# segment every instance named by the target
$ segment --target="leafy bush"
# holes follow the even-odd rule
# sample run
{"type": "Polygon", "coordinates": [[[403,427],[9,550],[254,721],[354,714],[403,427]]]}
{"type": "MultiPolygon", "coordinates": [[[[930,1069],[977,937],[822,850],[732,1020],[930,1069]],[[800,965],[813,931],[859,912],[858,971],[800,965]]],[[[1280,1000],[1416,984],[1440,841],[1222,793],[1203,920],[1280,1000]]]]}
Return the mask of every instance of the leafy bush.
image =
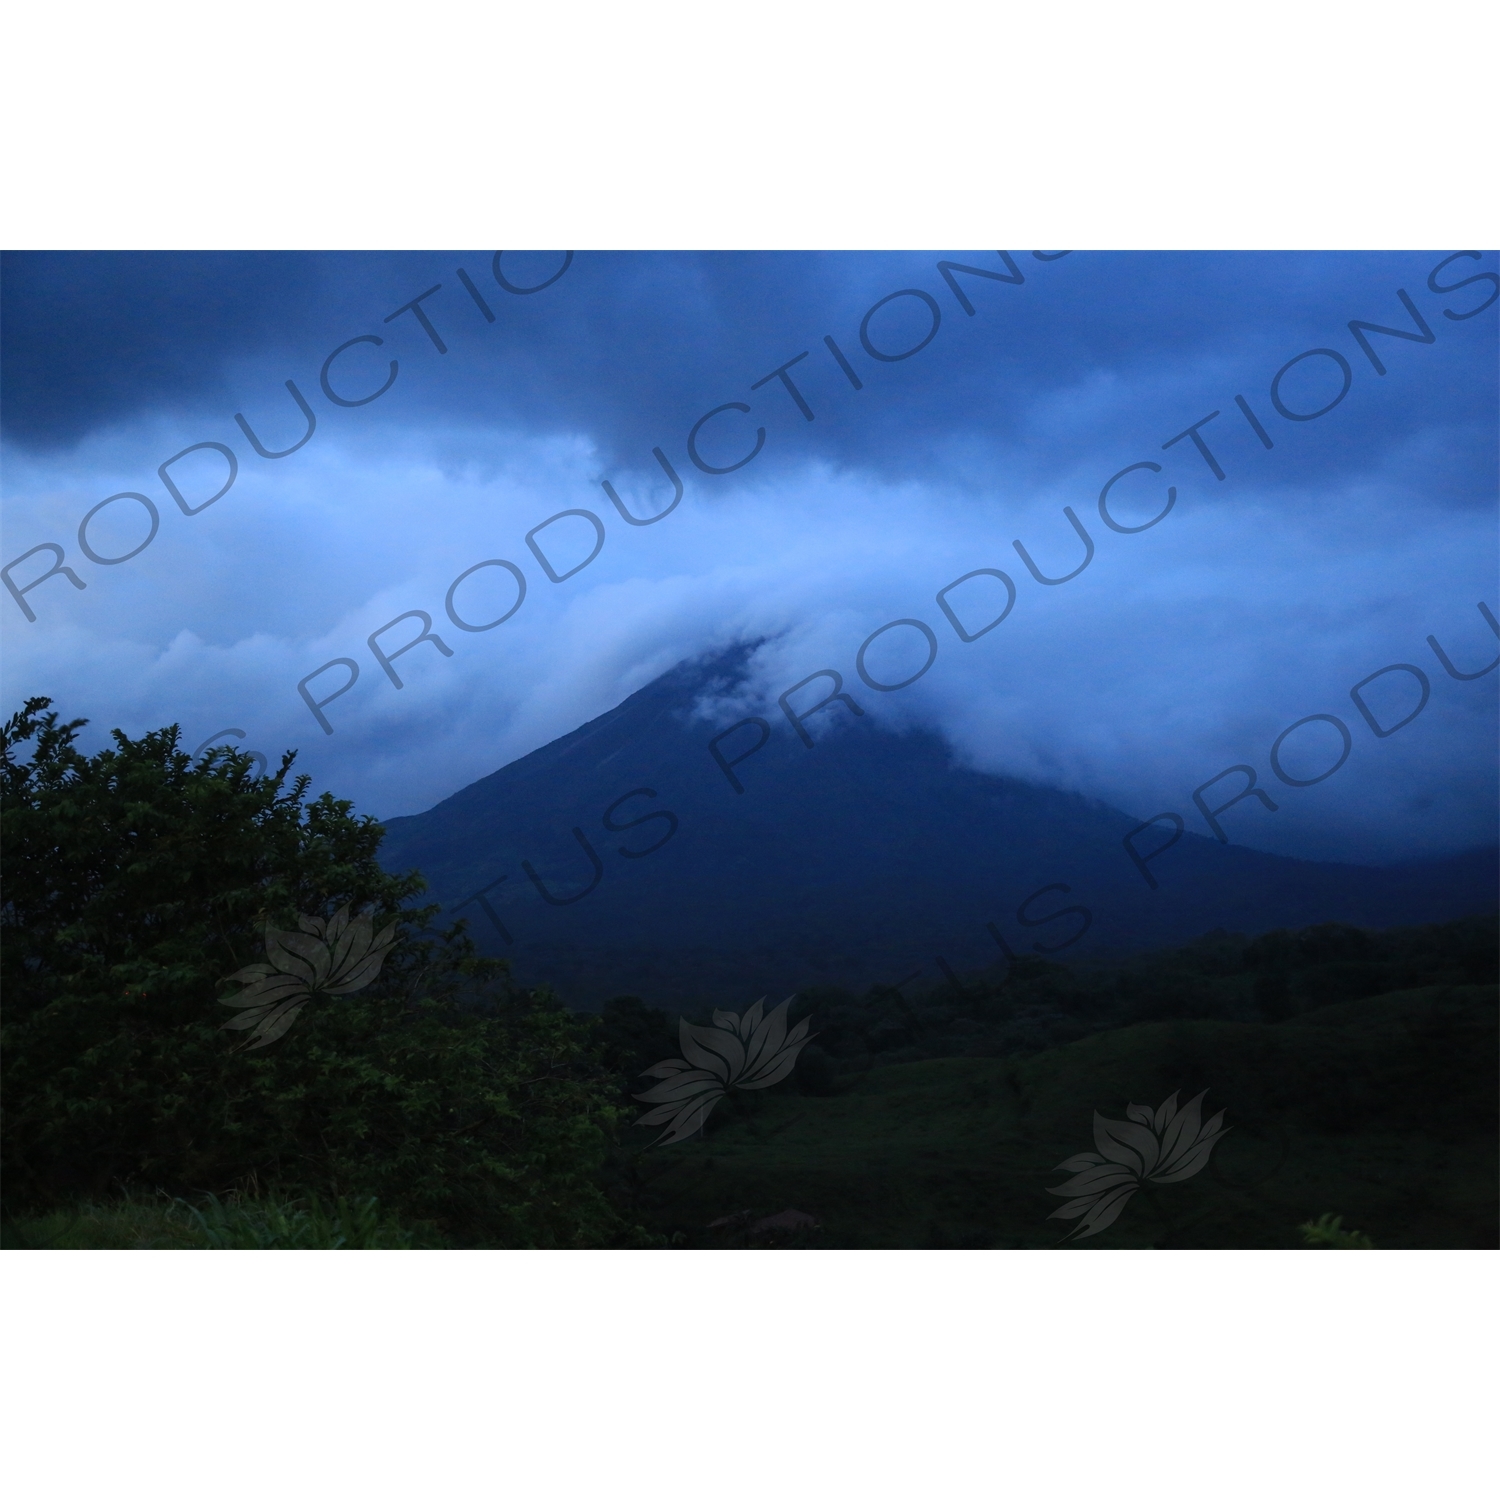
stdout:
{"type": "Polygon", "coordinates": [[[305,775],[289,783],[291,752],[275,773],[254,777],[249,756],[221,749],[196,762],[179,748],[176,726],[132,739],[115,730],[112,747],[87,758],[73,744],[82,721],[61,725],[46,699],[33,699],[4,726],[0,831],[7,881],[0,921],[0,973],[5,981],[3,1169],[11,1215],[139,1187],[183,1194],[224,1191],[252,1178],[268,1188],[329,1200],[376,1197],[405,1223],[427,1221],[458,1242],[524,1246],[598,1245],[632,1238],[600,1189],[599,1171],[618,1110],[612,1081],[594,1054],[590,1028],[545,993],[517,989],[501,962],[478,958],[460,923],[441,933],[427,929],[438,908],[407,905],[424,887],[419,874],[389,875],[376,861],[382,828],[328,793],[308,801],[305,775]],[[225,977],[260,957],[266,926],[295,931],[299,917],[326,917],[346,905],[402,924],[376,981],[356,994],[312,1002],[290,1035],[258,1052],[236,1051],[215,1001],[225,977]],[[34,740],[29,760],[13,753],[34,740]]]}

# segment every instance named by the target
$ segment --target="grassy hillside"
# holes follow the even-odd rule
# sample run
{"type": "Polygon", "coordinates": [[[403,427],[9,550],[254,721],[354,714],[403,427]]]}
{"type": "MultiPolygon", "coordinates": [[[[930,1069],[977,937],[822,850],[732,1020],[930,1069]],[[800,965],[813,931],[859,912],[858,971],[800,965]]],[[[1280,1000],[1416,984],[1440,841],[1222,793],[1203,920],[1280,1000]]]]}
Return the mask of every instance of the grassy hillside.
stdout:
{"type": "MultiPolygon", "coordinates": [[[[645,1069],[679,1054],[679,1018],[628,995],[573,1023],[613,1123],[586,1181],[626,1232],[599,1238],[614,1245],[704,1248],[1304,1248],[1304,1224],[1339,1220],[1312,1242],[1385,1249],[1494,1247],[1497,1243],[1497,920],[1490,915],[1437,926],[1370,932],[1335,924],[1253,937],[1214,931],[1183,948],[1065,965],[1027,955],[1003,968],[925,984],[875,985],[863,996],[826,985],[798,993],[789,1019],[809,1019],[815,1039],[799,1053],[794,1072],[767,1092],[732,1092],[710,1115],[706,1136],[665,1147],[650,1144],[660,1128],[636,1128],[645,1069]],[[1223,1109],[1226,1130],[1201,1171],[1179,1182],[1146,1183],[1096,1237],[1068,1237],[1082,1222],[1048,1217],[1071,1200],[1047,1192],[1069,1178],[1058,1164],[1096,1149],[1093,1120],[1206,1092],[1204,1118],[1223,1109]]],[[[428,1215],[406,1198],[341,1202],[270,1170],[221,1174],[205,1186],[137,1172],[95,1200],[13,1205],[0,1233],[3,1248],[367,1248],[514,1244],[471,1214],[428,1215]]],[[[347,1003],[310,1017],[276,1066],[303,1069],[326,1100],[343,1052],[314,1046],[325,1030],[358,1019],[347,1003]]],[[[433,1049],[430,1037],[412,1055],[426,1057],[436,1098],[462,1102],[477,1070],[474,1058],[433,1049]]],[[[442,1161],[425,1139],[411,1160],[442,1184],[485,1165],[460,1139],[442,1161]]],[[[351,1121],[380,1121],[360,1103],[351,1121]]]]}
{"type": "Polygon", "coordinates": [[[1066,1201],[1044,1191],[1065,1179],[1056,1164],[1093,1146],[1093,1112],[1121,1119],[1129,1102],[1157,1105],[1176,1090],[1184,1100],[1206,1088],[1205,1111],[1226,1110],[1227,1134],[1202,1172],[1181,1184],[1149,1185],[1132,1199],[1117,1223],[1077,1248],[1295,1248],[1304,1244],[1298,1226],[1332,1212],[1370,1237],[1377,1248],[1479,1248],[1497,1244],[1496,988],[1472,985],[1428,987],[1327,1005],[1279,1024],[1194,1018],[1146,1022],[1092,1035],[1023,1059],[951,1056],[884,1066],[844,1080],[831,1095],[775,1094],[721,1104],[705,1138],[641,1154],[636,1205],[647,1225],[684,1246],[751,1244],[739,1223],[708,1229],[713,1220],[739,1215],[757,1218],[791,1208],[816,1217],[822,1228],[793,1230],[770,1242],[857,1248],[1048,1248],[1062,1240],[1073,1224],[1047,1217],[1066,1201]]]}

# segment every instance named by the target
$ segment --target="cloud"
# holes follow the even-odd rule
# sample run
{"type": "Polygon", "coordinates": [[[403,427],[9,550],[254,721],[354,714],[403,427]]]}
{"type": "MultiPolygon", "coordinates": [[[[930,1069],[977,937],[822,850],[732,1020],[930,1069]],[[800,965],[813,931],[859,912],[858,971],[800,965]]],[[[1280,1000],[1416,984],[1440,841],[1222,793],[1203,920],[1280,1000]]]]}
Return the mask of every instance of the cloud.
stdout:
{"type": "MultiPolygon", "coordinates": [[[[934,270],[936,257],[581,257],[553,289],[497,306],[494,329],[474,309],[440,356],[415,321],[344,320],[355,303],[390,310],[453,270],[437,256],[313,262],[319,286],[352,266],[318,327],[277,343],[207,323],[194,368],[214,370],[220,406],[153,387],[146,403],[78,407],[71,445],[11,441],[6,450],[6,559],[53,536],[70,551],[84,511],[123,489],[151,496],[162,518],[152,546],[119,567],[83,567],[84,592],[55,577],[29,596],[42,618],[28,627],[7,598],[6,700],[43,691],[102,731],[180,721],[190,744],[232,725],[268,756],[294,745],[317,780],[381,816],[416,811],[598,714],[682,658],[740,641],[763,641],[738,706],[788,727],[775,701],[793,683],[828,666],[879,720],[940,728],[962,762],[1081,790],[1145,817],[1168,806],[1192,814],[1191,790],[1231,764],[1254,763],[1280,811],[1247,801],[1223,817],[1235,838],[1284,853],[1378,859],[1472,845],[1493,836],[1494,679],[1453,682],[1424,643],[1429,632],[1481,665],[1493,642],[1474,604],[1492,596],[1494,315],[1448,323],[1423,278],[1440,257],[1087,257],[1046,264],[1024,259],[1024,287],[968,279],[971,320],[934,270]],[[1430,346],[1388,339],[1388,375],[1357,364],[1349,396],[1323,419],[1293,424],[1271,411],[1269,377],[1296,353],[1326,344],[1363,359],[1344,326],[1353,315],[1407,327],[1395,287],[1407,285],[1438,335],[1430,346]],[[912,359],[883,366],[860,349],[863,310],[903,284],[946,298],[940,334],[912,359]],[[1269,745],[1298,718],[1336,714],[1356,737],[1347,766],[1320,786],[1290,789],[1271,775],[1269,745]],[[1353,683],[1396,660],[1422,665],[1433,691],[1423,716],[1386,741],[1370,736],[1347,694],[1353,683]],[[454,628],[443,606],[453,580],[486,559],[508,559],[527,577],[527,598],[509,621],[479,634],[454,628]],[[867,635],[902,617],[925,621],[939,644],[932,668],[899,693],[861,684],[854,656],[867,635]],[[210,439],[241,453],[236,486],[199,515],[182,516],[154,472],[165,457],[210,439]],[[764,455],[730,476],[703,475],[685,453],[686,430],[713,404],[754,403],[735,440],[766,427],[764,455]],[[1009,574],[1017,600],[1005,623],[966,645],[937,606],[937,590],[980,567],[1009,574]],[[582,508],[599,516],[607,538],[596,559],[562,584],[550,583],[524,538],[551,515],[582,508]],[[318,392],[322,356],[368,323],[389,345],[353,350],[349,390],[395,356],[403,368],[389,395],[358,411],[332,407],[318,392]],[[318,433],[287,460],[254,458],[232,419],[243,410],[269,435],[301,421],[281,383],[289,377],[316,403],[318,433]],[[359,662],[359,682],[325,710],[336,734],[324,735],[295,691],[298,680],[339,656],[359,662]],[[397,691],[365,641],[408,611],[426,611],[451,657],[427,641],[396,658],[397,691]],[[684,501],[657,526],[626,526],[599,485],[607,477],[640,516],[671,499],[656,444],[684,482],[684,501]],[[1101,522],[1097,494],[1112,473],[1149,460],[1111,491],[1111,515],[1137,526],[1179,494],[1160,524],[1127,536],[1101,522]],[[809,424],[777,381],[751,394],[750,383],[806,347],[793,373],[818,419],[809,424]],[[1088,531],[1096,554],[1070,583],[1038,584],[1015,549],[1018,538],[1046,576],[1062,576],[1084,558],[1065,505],[1088,531]],[[1223,481],[1189,440],[1161,445],[1213,409],[1221,413],[1204,429],[1223,481]],[[832,330],[866,383],[856,392],[819,341],[832,330]],[[1277,444],[1268,452],[1233,403],[1244,392],[1277,444]]],[[[878,681],[910,676],[928,655],[921,632],[904,628],[871,645],[866,667],[878,681]]],[[[492,619],[515,602],[512,575],[490,567],[461,585],[464,619],[492,619]]],[[[120,502],[89,533],[105,556],[136,545],[148,520],[137,502],[120,502]]],[[[536,538],[561,573],[594,545],[591,523],[567,517],[536,538]]],[[[952,601],[972,624],[1004,605],[1004,586],[985,574],[952,601]]],[[[1294,775],[1314,765],[1332,728],[1315,722],[1284,750],[1294,775]]],[[[419,633],[410,618],[378,638],[390,654],[419,633]]]]}

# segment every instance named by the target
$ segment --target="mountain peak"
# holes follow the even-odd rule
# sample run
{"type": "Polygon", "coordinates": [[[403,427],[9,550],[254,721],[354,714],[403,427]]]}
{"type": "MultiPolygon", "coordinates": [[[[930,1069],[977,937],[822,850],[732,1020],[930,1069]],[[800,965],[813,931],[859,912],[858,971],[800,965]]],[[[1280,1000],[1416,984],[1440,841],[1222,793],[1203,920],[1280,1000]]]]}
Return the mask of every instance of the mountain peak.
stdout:
{"type": "Polygon", "coordinates": [[[862,987],[920,969],[977,969],[1019,954],[1071,955],[1182,942],[1217,927],[1247,932],[1333,920],[1373,926],[1444,920],[1494,903],[1495,861],[1487,851],[1384,869],[1289,859],[1187,833],[1158,863],[1153,891],[1121,843],[1137,820],[1093,798],[957,766],[942,738],[928,731],[888,732],[867,716],[804,745],[787,723],[754,725],[726,746],[730,771],[709,751],[720,729],[696,711],[706,695],[729,695],[744,680],[758,640],[686,659],[589,722],[464,788],[423,814],[390,820],[381,858],[389,869],[421,868],[446,914],[467,916],[483,949],[510,957],[523,983],[551,982],[570,1003],[590,1006],[629,990],[666,1004],[741,1003],[817,981],[862,987]]]}

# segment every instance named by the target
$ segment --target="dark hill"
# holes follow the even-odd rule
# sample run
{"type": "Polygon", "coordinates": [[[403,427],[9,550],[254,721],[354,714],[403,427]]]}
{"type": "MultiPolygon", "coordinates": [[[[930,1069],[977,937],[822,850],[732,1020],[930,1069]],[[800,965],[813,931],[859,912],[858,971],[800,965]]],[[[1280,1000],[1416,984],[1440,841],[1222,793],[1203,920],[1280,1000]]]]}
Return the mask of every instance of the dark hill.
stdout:
{"type": "MultiPolygon", "coordinates": [[[[693,716],[705,690],[734,681],[748,652],[743,649],[681,665],[593,721],[463,789],[423,814],[390,820],[382,858],[389,869],[420,868],[448,913],[461,906],[485,950],[508,955],[524,983],[551,982],[571,1004],[594,1009],[611,995],[634,991],[659,1004],[740,1003],[814,982],[861,987],[949,964],[957,971],[993,965],[1003,942],[1017,953],[1123,951],[1179,943],[1217,927],[1247,933],[1335,920],[1374,928],[1439,921],[1494,907],[1497,882],[1494,850],[1384,868],[1295,860],[1189,833],[1151,865],[1161,888],[1150,890],[1120,843],[1136,819],[1083,796],[956,767],[942,739],[927,733],[893,734],[833,711],[811,751],[781,721],[763,748],[735,768],[746,789],[738,795],[706,749],[717,728],[693,716]]],[[[746,728],[720,748],[731,759],[754,742],[756,731],[746,728]]]]}
{"type": "Polygon", "coordinates": [[[1129,1101],[1160,1102],[1179,1090],[1181,1103],[1206,1088],[1203,1119],[1223,1108],[1227,1133],[1202,1172],[1180,1183],[1147,1186],[1110,1228],[1077,1248],[1302,1248],[1298,1225],[1335,1213],[1383,1249],[1496,1247],[1496,992],[1493,986],[1438,986],[1324,1007],[1281,1026],[1203,1019],[1142,1024],[1104,1032],[1027,1058],[947,1057],[873,1069],[823,1098],[783,1088],[726,1102],[712,1115],[705,1138],[654,1148],[641,1159],[639,1207],[650,1227],[690,1248],[738,1247],[733,1215],[756,1218],[793,1206],[822,1225],[801,1242],[824,1248],[1050,1248],[1077,1226],[1048,1217],[1066,1201],[1047,1191],[1067,1178],[1057,1164],[1093,1146],[1092,1113],[1123,1120],[1129,1101]]]}

